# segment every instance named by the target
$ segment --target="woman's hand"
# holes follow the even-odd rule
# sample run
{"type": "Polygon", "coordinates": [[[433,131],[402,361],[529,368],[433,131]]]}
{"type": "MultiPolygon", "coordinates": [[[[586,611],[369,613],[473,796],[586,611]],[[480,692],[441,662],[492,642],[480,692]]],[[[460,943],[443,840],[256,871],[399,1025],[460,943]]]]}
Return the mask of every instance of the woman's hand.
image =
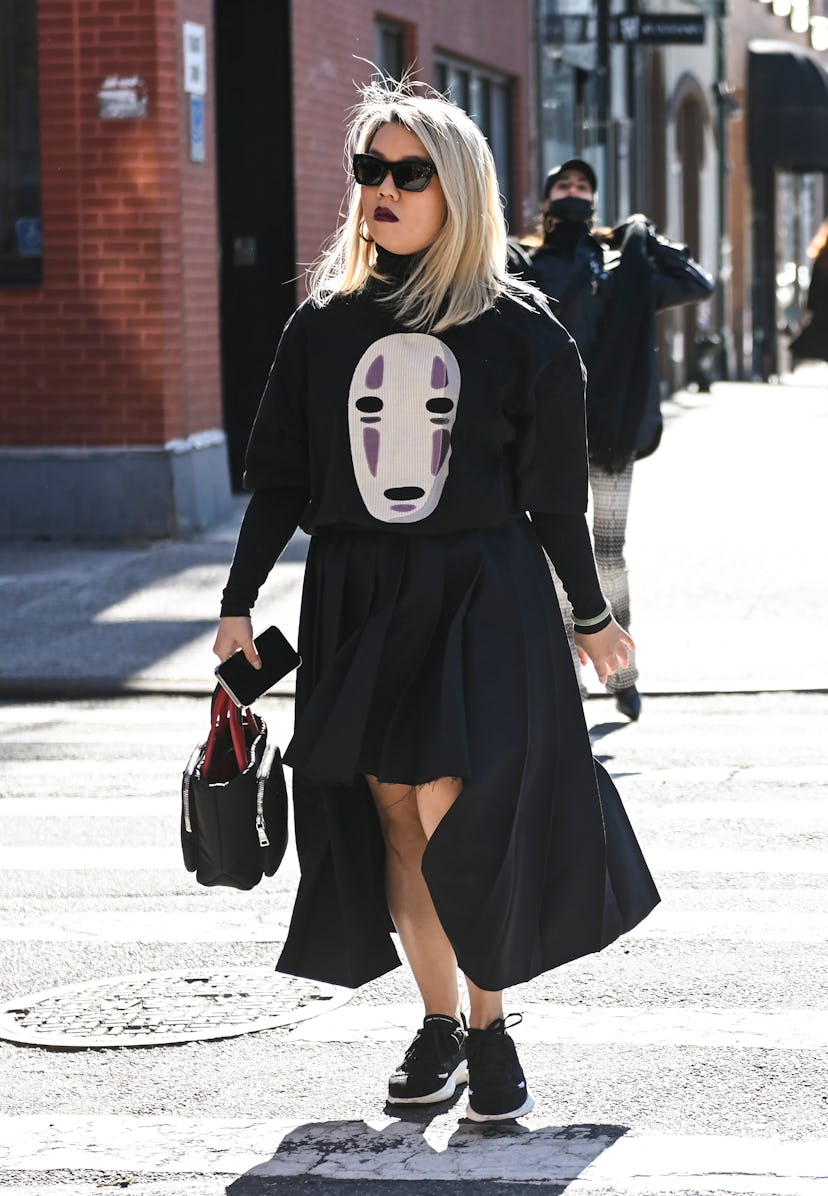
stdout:
{"type": "Polygon", "coordinates": [[[609,624],[599,632],[588,634],[583,634],[576,631],[574,637],[576,646],[581,663],[585,666],[590,659],[594,666],[600,683],[605,684],[608,677],[619,669],[627,667],[629,663],[629,652],[636,648],[631,636],[613,618],[609,624]]]}
{"type": "Polygon", "coordinates": [[[249,616],[227,616],[220,618],[218,632],[213,647],[213,652],[223,662],[240,647],[249,662],[256,668],[262,668],[262,663],[254,644],[252,622],[249,616]]]}

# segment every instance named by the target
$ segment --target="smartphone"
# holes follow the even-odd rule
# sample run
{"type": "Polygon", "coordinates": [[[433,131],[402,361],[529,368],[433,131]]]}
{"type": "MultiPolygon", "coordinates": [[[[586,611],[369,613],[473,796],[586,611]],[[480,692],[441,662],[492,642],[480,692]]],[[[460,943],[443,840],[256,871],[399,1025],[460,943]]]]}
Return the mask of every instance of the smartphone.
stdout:
{"type": "Polygon", "coordinates": [[[217,680],[238,707],[248,707],[265,693],[284,676],[301,663],[301,658],[277,627],[270,626],[253,640],[262,662],[262,669],[256,669],[248,661],[240,649],[216,667],[214,671],[217,680]]]}

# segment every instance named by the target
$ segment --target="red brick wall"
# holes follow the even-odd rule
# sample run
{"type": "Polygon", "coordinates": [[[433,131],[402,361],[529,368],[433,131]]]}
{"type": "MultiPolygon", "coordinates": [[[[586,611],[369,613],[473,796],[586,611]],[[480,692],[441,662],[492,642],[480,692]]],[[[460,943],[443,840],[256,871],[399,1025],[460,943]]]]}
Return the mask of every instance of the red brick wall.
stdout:
{"type": "Polygon", "coordinates": [[[416,59],[420,79],[435,84],[434,54],[437,50],[513,76],[514,150],[513,175],[514,210],[520,214],[535,208],[529,177],[529,83],[532,72],[531,0],[451,0],[384,0],[379,7],[366,0],[331,5],[327,0],[292,0],[292,20],[297,259],[300,269],[316,258],[321,244],[335,227],[347,181],[343,168],[343,144],[347,113],[358,97],[353,82],[368,80],[371,69],[358,59],[374,59],[374,17],[381,16],[408,26],[408,48],[416,59]]]}
{"type": "Polygon", "coordinates": [[[188,161],[187,97],[183,94],[181,21],[191,19],[211,27],[211,0],[39,0],[41,164],[44,259],[43,285],[36,289],[0,289],[0,437],[6,446],[116,446],[160,443],[221,424],[217,308],[215,148],[212,139],[212,79],[207,83],[207,163],[199,166],[188,161]],[[106,76],[112,75],[141,75],[149,90],[149,116],[142,120],[100,120],[96,93],[106,76]]]}

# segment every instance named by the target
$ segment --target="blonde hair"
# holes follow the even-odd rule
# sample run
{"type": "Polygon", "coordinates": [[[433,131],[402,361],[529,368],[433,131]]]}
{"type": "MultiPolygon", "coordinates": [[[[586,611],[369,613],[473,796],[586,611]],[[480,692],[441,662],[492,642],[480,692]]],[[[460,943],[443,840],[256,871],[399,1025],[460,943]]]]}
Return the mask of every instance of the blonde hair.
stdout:
{"type": "MultiPolygon", "coordinates": [[[[367,152],[378,130],[385,124],[397,123],[418,138],[436,167],[447,208],[446,220],[435,241],[426,249],[413,271],[391,294],[380,298],[392,306],[398,319],[408,327],[436,333],[455,325],[468,323],[492,307],[499,297],[505,294],[528,306],[529,296],[540,297],[533,286],[506,274],[507,236],[492,153],[481,131],[463,110],[432,89],[407,79],[376,81],[360,88],[361,99],[352,111],[345,150],[348,172],[353,154],[367,152]]],[[[384,279],[377,267],[376,245],[360,236],[362,213],[360,189],[353,178],[346,196],[347,211],[343,221],[308,272],[309,296],[318,307],[327,304],[335,295],[358,292],[370,278],[384,279]]]]}
{"type": "Polygon", "coordinates": [[[814,236],[807,250],[808,257],[816,259],[828,243],[828,220],[825,220],[814,236]]]}

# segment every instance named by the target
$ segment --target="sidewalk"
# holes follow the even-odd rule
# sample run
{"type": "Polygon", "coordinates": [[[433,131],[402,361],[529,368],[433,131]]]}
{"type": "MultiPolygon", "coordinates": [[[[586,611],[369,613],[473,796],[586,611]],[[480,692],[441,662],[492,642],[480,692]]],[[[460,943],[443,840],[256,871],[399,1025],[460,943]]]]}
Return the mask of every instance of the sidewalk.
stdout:
{"type": "MultiPolygon", "coordinates": [[[[681,392],[665,405],[667,424],[661,449],[637,467],[627,541],[633,604],[632,630],[638,645],[642,693],[675,693],[828,689],[828,640],[819,627],[828,607],[828,568],[823,521],[825,506],[824,460],[828,442],[828,366],[803,367],[777,384],[719,383],[708,396],[681,392]]],[[[79,695],[136,690],[206,694],[212,689],[212,645],[220,596],[246,499],[241,497],[227,524],[193,539],[136,544],[102,545],[0,541],[0,611],[7,634],[0,671],[0,697],[79,695]]],[[[295,643],[306,537],[299,533],[270,577],[257,606],[257,628],[276,622],[295,643]]],[[[280,684],[281,692],[292,692],[291,677],[280,684]]]]}

